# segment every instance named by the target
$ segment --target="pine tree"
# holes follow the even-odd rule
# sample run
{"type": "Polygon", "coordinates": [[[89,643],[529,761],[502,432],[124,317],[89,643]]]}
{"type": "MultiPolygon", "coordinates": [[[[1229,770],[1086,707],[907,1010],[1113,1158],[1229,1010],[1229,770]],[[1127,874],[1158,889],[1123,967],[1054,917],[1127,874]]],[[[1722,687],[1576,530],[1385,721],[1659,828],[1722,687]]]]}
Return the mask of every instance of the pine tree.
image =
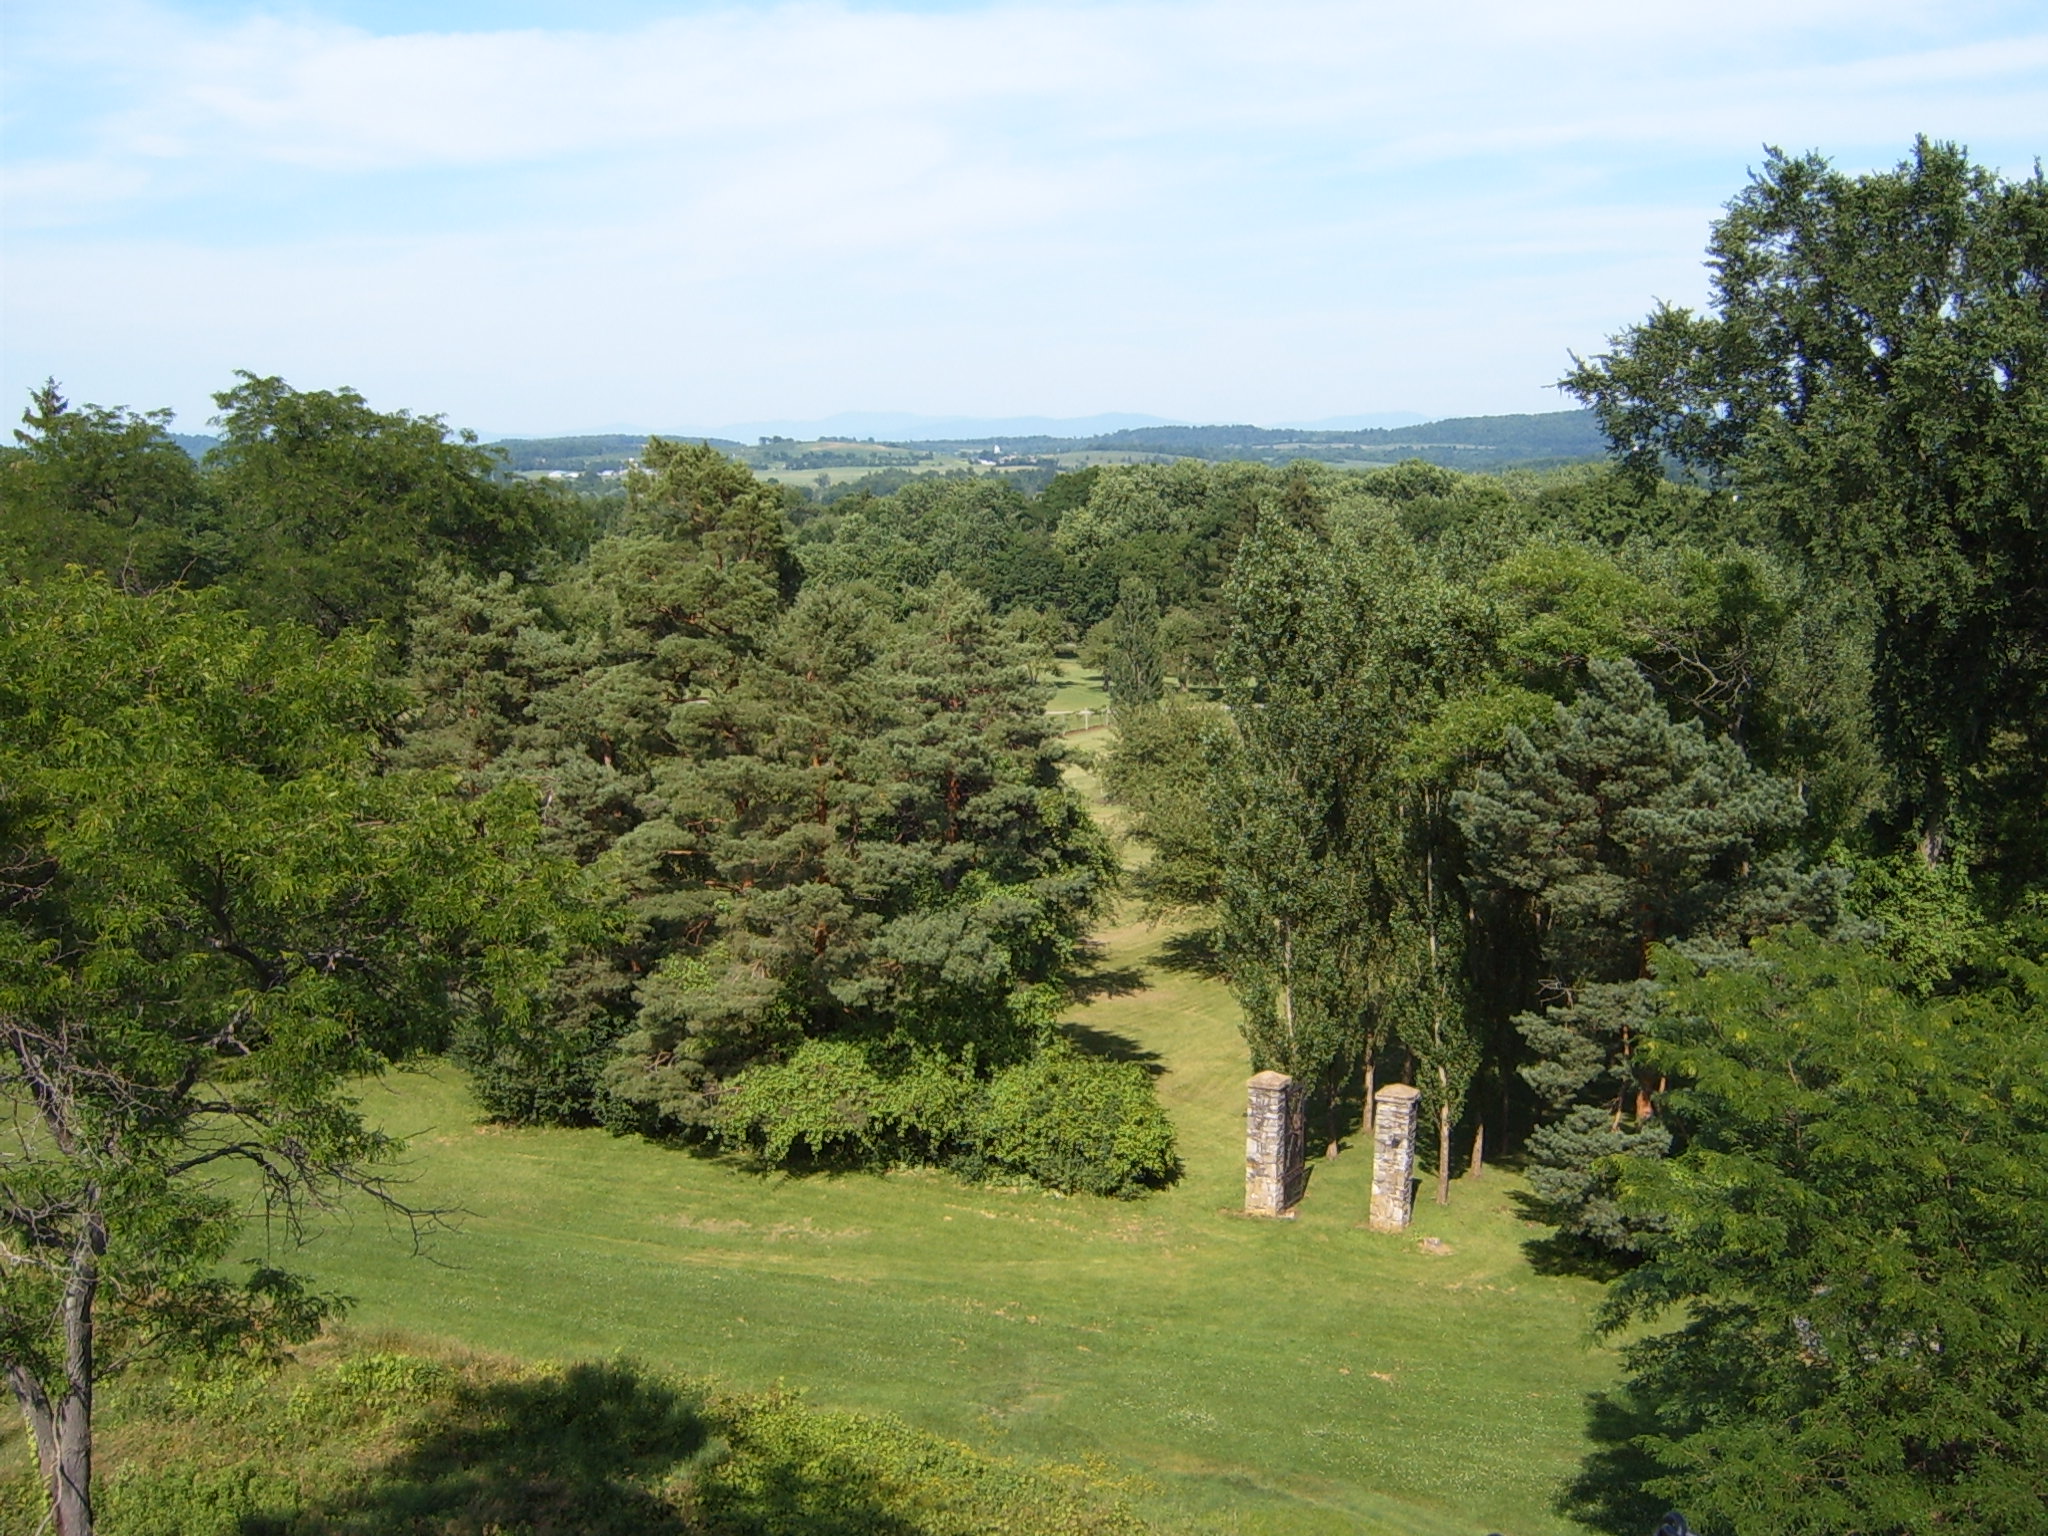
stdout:
{"type": "Polygon", "coordinates": [[[1029,1056],[1046,1038],[1058,974],[1108,887],[1113,867],[1101,837],[1059,777],[1059,747],[1030,645],[975,592],[948,577],[893,604],[864,586],[795,587],[780,493],[709,449],[653,443],[624,528],[548,592],[454,579],[433,586],[412,627],[413,672],[423,703],[399,752],[408,762],[457,765],[481,785],[523,779],[540,790],[554,839],[605,878],[619,916],[615,940],[583,951],[558,972],[549,1029],[492,1043],[475,1061],[487,1103],[513,1117],[705,1128],[718,1122],[718,1097],[749,1068],[789,1058],[807,1040],[838,1039],[884,1076],[937,1060],[971,1076],[1029,1056]]]}
{"type": "Polygon", "coordinates": [[[1651,952],[1660,943],[1724,949],[1788,921],[1831,925],[1840,883],[1829,871],[1803,871],[1786,846],[1802,819],[1795,787],[1754,767],[1734,741],[1710,738],[1696,721],[1674,721],[1640,670],[1627,661],[1593,661],[1583,690],[1543,730],[1510,730],[1500,764],[1455,801],[1476,879],[1499,902],[1521,906],[1541,934],[1548,1005],[1517,1020],[1534,1058],[1521,1074],[1549,1107],[1552,1119],[1531,1137],[1532,1186],[1565,1231],[1615,1249],[1634,1247],[1642,1220],[1622,1214],[1596,1161],[1612,1153],[1660,1154],[1669,1144],[1652,1102],[1660,1080],[1636,1061],[1636,1047],[1655,1003],[1651,952]]]}

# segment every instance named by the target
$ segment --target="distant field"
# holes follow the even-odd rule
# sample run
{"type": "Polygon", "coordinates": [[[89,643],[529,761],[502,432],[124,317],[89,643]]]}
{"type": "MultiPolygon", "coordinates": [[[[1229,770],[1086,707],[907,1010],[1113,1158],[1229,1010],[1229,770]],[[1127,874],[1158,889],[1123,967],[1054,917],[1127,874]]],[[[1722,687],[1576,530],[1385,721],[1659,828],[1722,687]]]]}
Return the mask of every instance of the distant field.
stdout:
{"type": "MultiPolygon", "coordinates": [[[[713,438],[712,443],[748,463],[763,477],[814,488],[820,473],[834,486],[884,467],[936,474],[965,467],[999,442],[1005,452],[1068,471],[1098,465],[1164,462],[1183,457],[1287,463],[1302,458],[1342,468],[1367,469],[1418,457],[1451,468],[1475,472],[1546,468],[1601,461],[1608,449],[1589,411],[1449,419],[1406,427],[1332,431],[1223,426],[1159,426],[1123,430],[1090,437],[1009,436],[896,443],[827,438],[801,441],[780,439],[749,445],[713,438]],[[811,455],[858,460],[852,464],[806,465],[811,455]]],[[[514,471],[615,469],[642,453],[646,438],[636,433],[509,440],[492,443],[514,471]]],[[[179,439],[196,455],[212,442],[211,438],[179,439]]],[[[1018,472],[1023,464],[979,472],[1018,472]]]]}
{"type": "Polygon", "coordinates": [[[370,1091],[379,1118],[414,1138],[410,1199],[468,1213],[423,1259],[369,1212],[320,1238],[298,1261],[358,1300],[357,1326],[400,1329],[529,1358],[630,1357],[749,1389],[787,1382],[821,1405],[893,1412],[922,1427],[1005,1454],[1066,1459],[1097,1453],[1145,1478],[1140,1511],[1166,1528],[1211,1533],[1372,1533],[1376,1536],[1532,1536],[1569,1531],[1549,1502],[1583,1448],[1584,1394],[1614,1379],[1613,1354],[1586,1339],[1596,1287],[1532,1270],[1505,1173],[1460,1188],[1448,1212],[1425,1203],[1409,1236],[1364,1231],[1370,1159],[1356,1150],[1316,1170],[1298,1221],[1262,1222],[1240,1216],[1244,1053],[1224,989],[1167,963],[1168,932],[1127,924],[1105,934],[1092,1000],[1071,1011],[1078,1038],[1152,1066],[1179,1131],[1187,1175],[1175,1189],[1132,1204],[962,1184],[941,1172],[795,1177],[592,1132],[482,1126],[457,1072],[399,1075],[370,1091]],[[1447,1253],[1422,1252],[1423,1236],[1442,1238],[1447,1253]]]}
{"type": "Polygon", "coordinates": [[[890,464],[867,464],[856,466],[833,466],[821,469],[786,469],[757,467],[753,470],[757,478],[809,489],[816,486],[822,476],[828,484],[836,485],[863,478],[882,468],[907,468],[916,473],[939,473],[950,466],[917,466],[890,464]]]}

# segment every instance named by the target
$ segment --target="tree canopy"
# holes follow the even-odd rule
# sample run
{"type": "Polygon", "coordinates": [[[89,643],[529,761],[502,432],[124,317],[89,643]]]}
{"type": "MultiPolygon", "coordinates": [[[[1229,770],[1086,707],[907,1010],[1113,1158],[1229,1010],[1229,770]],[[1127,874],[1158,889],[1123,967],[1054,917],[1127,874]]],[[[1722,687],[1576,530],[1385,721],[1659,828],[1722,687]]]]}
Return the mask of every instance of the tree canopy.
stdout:
{"type": "Polygon", "coordinates": [[[373,672],[374,646],[361,636],[325,643],[303,627],[255,628],[211,594],[129,597],[77,572],[41,586],[0,585],[0,907],[0,1089],[15,1109],[19,1138],[0,1157],[0,1361],[32,1427],[60,1532],[89,1531],[92,1387],[140,1350],[234,1346],[302,1336],[326,1305],[268,1264],[237,1285],[217,1272],[248,1214],[235,1177],[252,1178],[267,1212],[290,1228],[305,1210],[353,1187],[395,1202],[381,1166],[395,1146],[358,1114],[351,1081],[446,1041],[459,1020],[510,1027],[528,1010],[555,957],[586,924],[572,891],[573,867],[538,854],[532,800],[514,791],[463,801],[441,780],[377,772],[372,749],[397,700],[373,672]]]}
{"type": "Polygon", "coordinates": [[[1619,1174],[1622,1202],[1665,1226],[1644,1263],[1619,1280],[1606,1305],[1609,1328],[1670,1316],[1678,1325],[1628,1346],[1634,1393],[1647,1414],[1642,1446],[1662,1468],[1650,1491],[1681,1500],[1703,1529],[1791,1532],[1949,1530],[1997,1536],[2038,1526],[2048,1467],[2048,1098],[2048,971],[2023,953],[2000,957],[1994,984],[1962,997],[1915,998],[1911,974],[1877,956],[1805,935],[1764,947],[1750,966],[1701,968],[1667,956],[1668,1000],[1641,1049],[1678,1084],[1665,1101],[1685,1148],[1668,1162],[1628,1161],[1619,1174]]]}
{"type": "Polygon", "coordinates": [[[1666,456],[1749,498],[1772,528],[1819,566],[1866,582],[1880,612],[1874,653],[1877,719],[1900,796],[1897,814],[1938,860],[1952,842],[2020,886],[2048,872],[2039,808],[2048,800],[2048,609],[2040,585],[2048,559],[2048,465],[2041,430],[2048,394],[2048,179],[2004,180],[1970,162],[1962,148],[1923,140],[1896,170],[1858,176],[1838,171],[1819,155],[1772,155],[1715,226],[1708,250],[1714,298],[1707,314],[1664,305],[1569,375],[1565,384],[1594,408],[1615,447],[1639,473],[1654,474],[1666,456]]]}

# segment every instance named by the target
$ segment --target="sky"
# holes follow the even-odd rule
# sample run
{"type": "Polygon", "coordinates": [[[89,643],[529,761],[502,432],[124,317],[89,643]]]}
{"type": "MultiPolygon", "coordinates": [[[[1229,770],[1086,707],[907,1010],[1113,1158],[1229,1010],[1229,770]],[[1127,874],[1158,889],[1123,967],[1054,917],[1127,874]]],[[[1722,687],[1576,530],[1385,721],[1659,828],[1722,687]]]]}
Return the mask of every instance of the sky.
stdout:
{"type": "Polygon", "coordinates": [[[2048,7],[2039,0],[1689,0],[1342,0],[686,4],[304,0],[297,4],[0,0],[0,388],[9,409],[48,376],[74,401],[176,410],[180,430],[200,431],[238,368],[442,417],[490,437],[815,419],[846,411],[1070,417],[1133,411],[1181,421],[1283,424],[1395,410],[1435,416],[1564,409],[1558,375],[1658,302],[1703,303],[1708,228],[1773,145],[1863,171],[1896,164],[1924,132],[2015,178],[2048,152],[2048,7]]]}

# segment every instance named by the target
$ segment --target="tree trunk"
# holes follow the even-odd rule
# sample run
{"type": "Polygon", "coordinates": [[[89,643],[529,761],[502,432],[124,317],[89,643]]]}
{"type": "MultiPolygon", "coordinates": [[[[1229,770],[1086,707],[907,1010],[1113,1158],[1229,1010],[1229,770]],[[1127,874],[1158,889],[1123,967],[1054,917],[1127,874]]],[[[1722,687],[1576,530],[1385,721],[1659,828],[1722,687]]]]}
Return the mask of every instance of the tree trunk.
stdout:
{"type": "Polygon", "coordinates": [[[1364,1108],[1362,1119],[1362,1140],[1367,1147],[1374,1146],[1376,1133],[1375,1118],[1376,1064],[1373,1053],[1369,1048],[1366,1053],[1363,1074],[1364,1108]]]}
{"type": "Polygon", "coordinates": [[[1339,1156],[1341,1135],[1340,1106],[1338,1089],[1334,1081],[1330,1087],[1326,1116],[1326,1130],[1327,1142],[1325,1160],[1334,1160],[1339,1156]]]}
{"type": "Polygon", "coordinates": [[[99,1279],[98,1266],[106,1245],[105,1220],[96,1210],[86,1217],[70,1258],[70,1270],[59,1309],[64,1338],[63,1383],[54,1404],[43,1382],[20,1363],[8,1366],[9,1383],[31,1426],[56,1536],[93,1536],[91,1489],[94,1340],[93,1308],[99,1279]]]}
{"type": "Polygon", "coordinates": [[[1275,921],[1281,932],[1282,983],[1280,991],[1280,1012],[1287,1039],[1289,1056],[1288,1063],[1290,1071],[1294,1069],[1298,1060],[1292,965],[1292,930],[1280,920],[1275,921]]]}
{"type": "MultiPolygon", "coordinates": [[[[1438,1108],[1438,1171],[1436,1201],[1440,1206],[1448,1206],[1450,1199],[1452,1128],[1451,1110],[1447,1100],[1440,1101],[1438,1108]]],[[[1446,1076],[1440,1071],[1440,1082],[1446,1076]]]]}
{"type": "Polygon", "coordinates": [[[1476,1126],[1471,1159],[1469,1177],[1476,1182],[1483,1176],[1484,1167],[1485,1123],[1482,1119],[1476,1126]]]}

